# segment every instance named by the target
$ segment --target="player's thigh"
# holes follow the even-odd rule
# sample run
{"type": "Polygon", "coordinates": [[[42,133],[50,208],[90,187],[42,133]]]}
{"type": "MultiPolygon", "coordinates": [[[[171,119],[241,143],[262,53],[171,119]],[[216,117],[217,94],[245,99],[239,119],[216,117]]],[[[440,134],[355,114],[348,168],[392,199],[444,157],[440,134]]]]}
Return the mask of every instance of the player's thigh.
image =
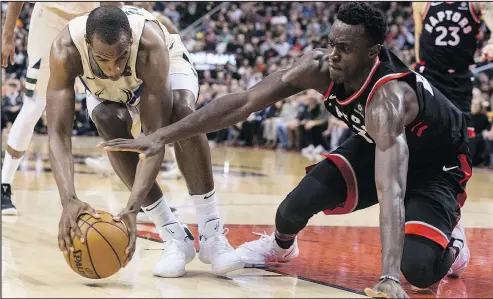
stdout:
{"type": "Polygon", "coordinates": [[[34,95],[45,99],[48,82],[50,75],[49,61],[51,45],[55,39],[65,27],[69,20],[60,17],[51,11],[43,9],[41,5],[35,5],[31,17],[28,38],[27,51],[29,59],[29,63],[26,78],[26,96],[31,97],[34,95]]]}
{"type": "Polygon", "coordinates": [[[299,218],[306,218],[323,211],[326,215],[347,214],[359,209],[368,207],[378,202],[374,180],[374,148],[358,136],[353,136],[332,153],[327,155],[327,159],[307,168],[307,174],[293,191],[289,193],[279,208],[280,214],[289,217],[301,216],[299,218]]]}
{"type": "Polygon", "coordinates": [[[451,234],[461,216],[460,208],[464,205],[467,195],[465,191],[466,184],[471,175],[471,167],[470,160],[464,155],[460,155],[455,159],[451,160],[443,165],[429,165],[426,170],[414,173],[411,170],[408,175],[408,179],[405,203],[405,231],[406,235],[418,235],[433,241],[445,249],[450,241],[451,234]]]}
{"type": "Polygon", "coordinates": [[[122,104],[101,99],[91,94],[87,94],[86,101],[87,105],[88,115],[95,124],[99,133],[104,139],[109,138],[117,138],[127,136],[129,132],[132,132],[135,125],[135,119],[137,117],[133,115],[128,106],[122,104]]]}
{"type": "Polygon", "coordinates": [[[175,73],[169,75],[170,80],[173,92],[173,117],[172,121],[175,122],[181,119],[194,112],[195,108],[196,102],[198,98],[199,89],[198,78],[192,73],[184,74],[186,73],[175,73]]]}

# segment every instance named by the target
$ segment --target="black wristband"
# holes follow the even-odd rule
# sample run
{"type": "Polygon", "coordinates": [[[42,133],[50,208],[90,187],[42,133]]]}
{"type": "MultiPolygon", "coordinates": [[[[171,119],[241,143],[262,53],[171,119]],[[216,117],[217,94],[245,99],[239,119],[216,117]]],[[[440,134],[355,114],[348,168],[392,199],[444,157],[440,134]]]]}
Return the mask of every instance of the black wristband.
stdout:
{"type": "Polygon", "coordinates": [[[382,281],[388,279],[393,281],[399,284],[400,284],[400,279],[390,275],[384,275],[380,276],[379,280],[382,281]]]}

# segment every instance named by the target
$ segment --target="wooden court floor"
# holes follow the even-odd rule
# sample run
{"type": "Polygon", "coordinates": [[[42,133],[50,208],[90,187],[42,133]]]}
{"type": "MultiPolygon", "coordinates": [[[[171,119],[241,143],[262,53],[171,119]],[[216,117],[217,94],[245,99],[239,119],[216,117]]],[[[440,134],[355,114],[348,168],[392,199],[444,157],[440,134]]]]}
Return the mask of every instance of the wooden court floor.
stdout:
{"type": "MultiPolygon", "coordinates": [[[[61,208],[58,193],[48,160],[47,136],[35,136],[16,176],[13,188],[13,200],[20,213],[15,217],[2,217],[2,297],[77,297],[81,298],[102,297],[290,297],[364,297],[363,289],[374,284],[380,272],[380,243],[378,231],[378,206],[346,216],[326,216],[321,213],[312,218],[308,226],[299,236],[300,256],[290,263],[270,266],[266,269],[244,269],[229,273],[227,277],[216,277],[210,273],[210,267],[201,263],[197,258],[187,266],[188,273],[182,278],[168,279],[153,277],[151,270],[161,251],[161,245],[151,225],[140,225],[137,251],[133,260],[127,267],[112,277],[101,280],[91,280],[80,277],[69,268],[57,246],[57,230],[61,208]]],[[[313,163],[299,154],[257,149],[214,147],[212,151],[213,169],[221,214],[229,229],[228,238],[234,247],[259,237],[252,232],[271,234],[276,208],[287,193],[297,184],[304,173],[304,167],[313,163]]],[[[472,297],[493,298],[493,172],[474,168],[473,176],[468,185],[468,199],[463,211],[469,245],[472,253],[470,266],[460,279],[445,279],[425,291],[415,291],[407,282],[403,283],[410,297],[472,297]]],[[[73,141],[75,157],[75,183],[79,198],[89,203],[94,207],[116,213],[125,205],[129,193],[116,176],[103,177],[94,173],[84,165],[83,159],[88,156],[98,157],[103,151],[95,148],[100,139],[75,137],[73,141]]],[[[196,222],[193,205],[188,199],[184,180],[162,180],[159,175],[158,181],[173,207],[179,208],[180,219],[196,234],[196,222]]],[[[163,168],[171,162],[167,155],[163,168]]],[[[7,140],[2,136],[3,146],[7,140]]]]}

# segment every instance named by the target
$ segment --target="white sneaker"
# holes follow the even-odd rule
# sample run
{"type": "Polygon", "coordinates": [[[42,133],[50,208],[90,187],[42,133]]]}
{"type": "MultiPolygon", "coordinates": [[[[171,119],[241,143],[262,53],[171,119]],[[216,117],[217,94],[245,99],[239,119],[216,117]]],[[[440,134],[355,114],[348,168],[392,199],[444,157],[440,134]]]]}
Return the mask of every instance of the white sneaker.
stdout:
{"type": "Polygon", "coordinates": [[[182,174],[178,167],[176,163],[168,170],[163,172],[162,173],[161,175],[162,179],[168,179],[172,180],[175,179],[180,179],[182,176],[182,174]]]}
{"type": "Polygon", "coordinates": [[[102,156],[98,158],[87,157],[84,161],[87,167],[91,169],[97,173],[100,174],[107,176],[113,174],[114,172],[108,157],[106,156],[102,156]]]}
{"type": "Polygon", "coordinates": [[[315,148],[313,144],[310,144],[310,145],[306,147],[301,150],[301,153],[304,155],[313,153],[313,152],[315,148]]]}
{"type": "Polygon", "coordinates": [[[234,249],[229,243],[225,235],[229,231],[224,229],[220,219],[215,219],[207,222],[204,227],[203,231],[199,231],[200,236],[199,241],[200,246],[199,259],[204,263],[211,264],[213,274],[219,275],[243,268],[244,266],[240,256],[236,253],[234,249]]]}
{"type": "Polygon", "coordinates": [[[321,154],[326,151],[324,147],[321,145],[319,145],[313,149],[313,153],[316,154],[321,154]]]}
{"type": "Polygon", "coordinates": [[[454,229],[452,233],[452,239],[454,239],[452,246],[458,248],[460,250],[454,262],[449,270],[447,275],[451,277],[457,277],[463,273],[466,269],[469,263],[470,257],[470,252],[467,244],[464,226],[461,218],[454,229]]]}
{"type": "Polygon", "coordinates": [[[184,276],[185,272],[185,265],[192,261],[196,255],[196,251],[194,245],[194,238],[188,228],[183,228],[179,221],[165,226],[160,230],[160,234],[164,241],[164,250],[159,260],[153,270],[153,275],[168,278],[184,276]]]}
{"type": "Polygon", "coordinates": [[[274,232],[269,236],[265,234],[253,233],[261,237],[257,240],[248,242],[238,247],[236,251],[240,254],[242,259],[247,267],[264,267],[266,263],[273,262],[287,262],[295,258],[299,255],[299,251],[296,238],[291,248],[285,249],[281,248],[276,242],[274,232]]]}

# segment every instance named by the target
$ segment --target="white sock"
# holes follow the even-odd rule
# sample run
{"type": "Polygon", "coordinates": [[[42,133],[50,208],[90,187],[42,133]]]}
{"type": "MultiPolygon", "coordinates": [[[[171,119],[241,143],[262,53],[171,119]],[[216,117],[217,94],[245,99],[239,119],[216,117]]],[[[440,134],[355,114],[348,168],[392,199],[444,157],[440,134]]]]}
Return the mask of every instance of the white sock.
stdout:
{"type": "Polygon", "coordinates": [[[6,150],[4,160],[2,168],[2,184],[12,184],[15,176],[15,174],[22,160],[22,156],[21,158],[13,158],[6,150]]]}
{"type": "Polygon", "coordinates": [[[154,203],[146,207],[142,206],[143,210],[152,222],[156,225],[156,229],[159,233],[162,239],[164,240],[164,234],[162,233],[163,227],[167,225],[178,221],[175,216],[172,212],[166,198],[164,196],[158,200],[154,203]]]}
{"type": "Polygon", "coordinates": [[[209,220],[219,219],[219,213],[215,193],[215,189],[205,194],[201,195],[192,195],[193,200],[195,207],[198,220],[198,227],[200,232],[205,226],[206,222],[211,221],[209,220]]]}

